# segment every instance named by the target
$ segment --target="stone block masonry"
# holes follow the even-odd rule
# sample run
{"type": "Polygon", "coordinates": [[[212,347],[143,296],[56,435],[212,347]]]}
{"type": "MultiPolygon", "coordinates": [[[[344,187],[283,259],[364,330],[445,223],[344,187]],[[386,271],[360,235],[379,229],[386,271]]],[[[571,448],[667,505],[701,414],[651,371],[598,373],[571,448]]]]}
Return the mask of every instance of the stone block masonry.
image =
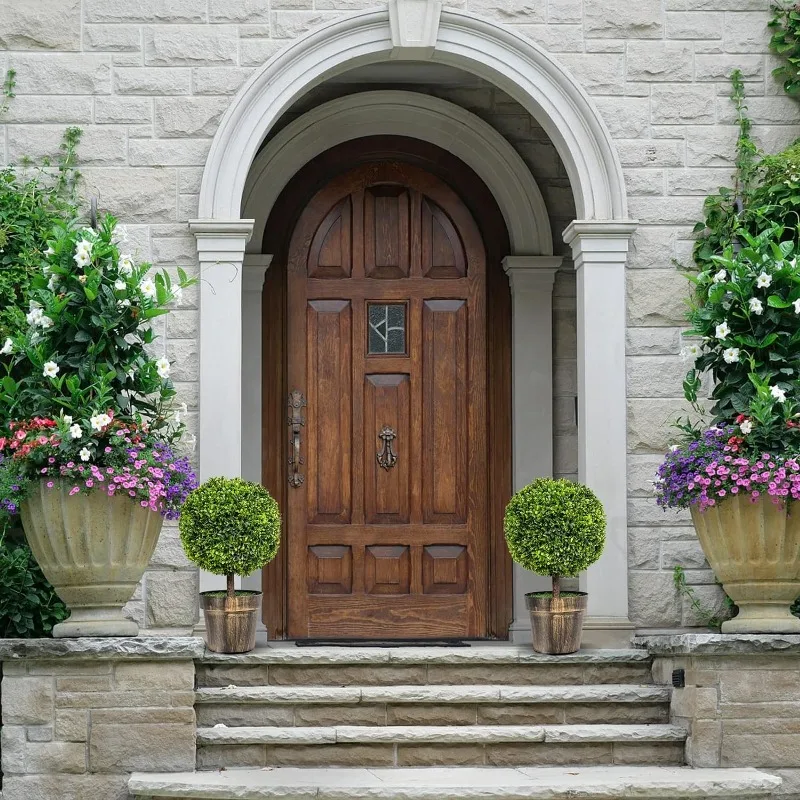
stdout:
{"type": "Polygon", "coordinates": [[[143,639],[85,640],[76,646],[64,640],[24,643],[12,653],[3,651],[1,755],[4,800],[127,800],[128,775],[137,770],[174,772],[192,769],[195,762],[194,657],[204,651],[200,640],[143,639]]]}

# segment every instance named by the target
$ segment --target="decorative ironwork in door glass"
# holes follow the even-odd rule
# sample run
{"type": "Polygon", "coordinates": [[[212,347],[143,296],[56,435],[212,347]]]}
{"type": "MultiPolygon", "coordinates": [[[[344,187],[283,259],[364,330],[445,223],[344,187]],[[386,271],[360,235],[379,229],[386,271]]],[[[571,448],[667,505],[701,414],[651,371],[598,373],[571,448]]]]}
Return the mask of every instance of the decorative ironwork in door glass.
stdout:
{"type": "Polygon", "coordinates": [[[368,307],[368,354],[375,355],[401,355],[406,353],[406,307],[405,303],[393,304],[378,304],[370,303],[368,307]]]}

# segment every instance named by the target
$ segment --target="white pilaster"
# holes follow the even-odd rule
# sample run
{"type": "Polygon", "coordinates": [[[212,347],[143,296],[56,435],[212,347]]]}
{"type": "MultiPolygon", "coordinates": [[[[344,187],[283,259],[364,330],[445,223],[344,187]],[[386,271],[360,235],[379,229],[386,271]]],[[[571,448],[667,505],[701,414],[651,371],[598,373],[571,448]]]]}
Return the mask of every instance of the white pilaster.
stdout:
{"type": "Polygon", "coordinates": [[[626,448],[627,419],[625,349],[626,305],[625,267],[630,238],[637,225],[632,221],[577,221],[571,223],[564,233],[564,241],[571,246],[577,279],[579,479],[595,491],[604,506],[607,518],[607,540],[603,556],[581,577],[581,586],[590,594],[585,637],[588,644],[611,644],[615,638],[625,640],[632,626],[628,619],[626,448]]]}
{"type": "MultiPolygon", "coordinates": [[[[538,477],[553,476],[552,292],[555,274],[564,259],[551,256],[508,256],[503,261],[503,267],[509,277],[512,298],[512,441],[514,491],[518,490],[538,477]]],[[[513,570],[513,621],[509,632],[513,642],[531,642],[530,620],[525,603],[525,593],[550,589],[550,579],[530,572],[515,564],[513,570]]]]}
{"type": "MultiPolygon", "coordinates": [[[[252,232],[253,220],[191,220],[188,226],[196,238],[200,267],[200,353],[199,478],[205,480],[214,476],[239,477],[242,473],[242,303],[243,261],[245,246],[252,232]]],[[[221,588],[219,578],[200,572],[200,591],[221,588]]]]}

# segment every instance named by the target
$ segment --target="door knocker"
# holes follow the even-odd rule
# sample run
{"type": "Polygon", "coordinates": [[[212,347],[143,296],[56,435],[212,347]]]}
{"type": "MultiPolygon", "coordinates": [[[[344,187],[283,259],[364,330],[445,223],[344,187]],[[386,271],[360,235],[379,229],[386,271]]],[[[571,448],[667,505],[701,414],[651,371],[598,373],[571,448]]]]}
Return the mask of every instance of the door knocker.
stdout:
{"type": "Polygon", "coordinates": [[[390,469],[395,466],[398,457],[392,448],[392,442],[396,437],[396,433],[391,427],[384,425],[377,437],[383,441],[382,450],[376,454],[377,461],[380,467],[388,471],[390,469]]]}

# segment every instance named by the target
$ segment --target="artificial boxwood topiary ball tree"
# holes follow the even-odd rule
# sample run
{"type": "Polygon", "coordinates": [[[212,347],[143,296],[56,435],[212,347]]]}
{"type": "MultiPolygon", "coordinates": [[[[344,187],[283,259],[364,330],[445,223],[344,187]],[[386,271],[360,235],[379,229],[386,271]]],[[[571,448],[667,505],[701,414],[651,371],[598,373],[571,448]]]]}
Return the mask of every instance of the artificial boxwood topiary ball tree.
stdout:
{"type": "Polygon", "coordinates": [[[538,574],[552,576],[553,597],[560,597],[560,576],[576,576],[599,558],[604,548],[606,519],[602,504],[588,487],[565,479],[540,478],[515,493],[506,509],[504,520],[505,537],[512,559],[523,567],[538,574]]]}
{"type": "Polygon", "coordinates": [[[227,596],[234,597],[234,575],[246,576],[268,563],[276,556],[280,540],[281,519],[278,504],[263,486],[237,478],[214,477],[190,493],[182,509],[179,526],[182,544],[189,559],[203,569],[214,574],[227,576],[227,596]]]}

